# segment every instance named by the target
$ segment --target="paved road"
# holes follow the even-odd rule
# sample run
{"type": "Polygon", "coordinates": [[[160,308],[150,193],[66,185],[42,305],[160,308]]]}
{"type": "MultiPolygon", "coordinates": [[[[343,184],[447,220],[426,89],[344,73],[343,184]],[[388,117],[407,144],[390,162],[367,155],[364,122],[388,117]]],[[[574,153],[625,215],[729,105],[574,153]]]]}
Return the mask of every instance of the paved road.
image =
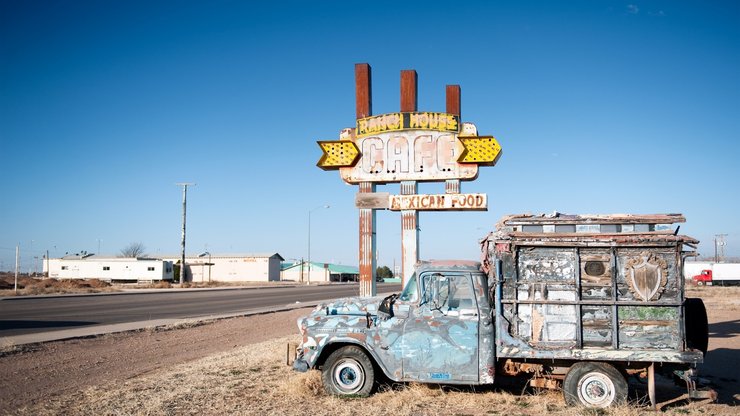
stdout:
{"type": "MultiPolygon", "coordinates": [[[[0,337],[29,334],[75,328],[164,319],[184,319],[203,316],[222,315],[272,307],[283,307],[287,305],[358,295],[358,284],[344,285],[308,286],[194,291],[190,290],[144,293],[129,293],[96,295],[19,298],[4,298],[0,300],[0,337]]],[[[391,293],[400,291],[400,284],[378,284],[378,293],[391,293]]]]}

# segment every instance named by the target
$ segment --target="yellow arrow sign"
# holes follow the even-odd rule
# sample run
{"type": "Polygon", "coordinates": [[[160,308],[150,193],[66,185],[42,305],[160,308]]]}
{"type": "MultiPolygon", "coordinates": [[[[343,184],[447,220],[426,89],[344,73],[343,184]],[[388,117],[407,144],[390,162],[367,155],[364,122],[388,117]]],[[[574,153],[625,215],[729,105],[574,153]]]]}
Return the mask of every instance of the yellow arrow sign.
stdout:
{"type": "Polygon", "coordinates": [[[323,154],[317,164],[317,166],[325,170],[337,169],[341,167],[353,167],[360,157],[360,153],[359,149],[353,141],[345,140],[339,140],[337,141],[317,141],[323,152],[323,154]]]}
{"type": "Polygon", "coordinates": [[[494,166],[501,154],[501,147],[497,141],[493,136],[459,136],[458,138],[461,142],[464,148],[457,161],[459,163],[470,163],[492,165],[494,166]]]}

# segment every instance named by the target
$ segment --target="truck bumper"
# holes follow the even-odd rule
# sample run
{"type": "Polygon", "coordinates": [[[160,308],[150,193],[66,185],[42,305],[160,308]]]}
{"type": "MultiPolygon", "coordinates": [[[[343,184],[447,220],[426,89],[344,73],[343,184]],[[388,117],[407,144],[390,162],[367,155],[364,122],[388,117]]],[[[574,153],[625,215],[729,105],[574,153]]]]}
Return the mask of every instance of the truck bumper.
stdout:
{"type": "Polygon", "coordinates": [[[297,358],[293,363],[293,370],[299,372],[307,372],[309,368],[309,367],[308,363],[301,358],[297,358]]]}

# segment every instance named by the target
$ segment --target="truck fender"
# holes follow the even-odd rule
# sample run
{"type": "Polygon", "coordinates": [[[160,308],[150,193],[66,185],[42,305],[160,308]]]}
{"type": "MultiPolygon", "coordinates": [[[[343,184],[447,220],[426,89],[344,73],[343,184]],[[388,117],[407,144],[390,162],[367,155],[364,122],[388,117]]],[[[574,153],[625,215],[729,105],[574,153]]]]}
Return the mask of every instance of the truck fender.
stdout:
{"type": "Polygon", "coordinates": [[[399,377],[393,377],[381,360],[379,358],[374,350],[370,348],[365,344],[351,338],[341,338],[326,344],[319,353],[319,356],[315,362],[314,369],[324,365],[325,362],[331,353],[343,347],[351,345],[362,349],[372,361],[375,367],[381,371],[386,378],[393,381],[400,381],[399,377]]]}

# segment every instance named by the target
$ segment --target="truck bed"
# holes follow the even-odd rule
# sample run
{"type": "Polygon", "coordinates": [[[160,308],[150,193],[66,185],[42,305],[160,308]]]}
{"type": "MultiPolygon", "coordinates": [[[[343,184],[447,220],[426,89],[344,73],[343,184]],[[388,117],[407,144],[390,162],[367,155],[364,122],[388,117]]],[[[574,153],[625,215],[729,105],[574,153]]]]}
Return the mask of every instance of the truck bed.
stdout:
{"type": "Polygon", "coordinates": [[[681,274],[684,244],[696,244],[693,238],[673,234],[670,230],[655,231],[655,226],[661,219],[654,216],[643,218],[629,217],[633,224],[648,224],[647,231],[634,231],[635,227],[616,227],[620,222],[608,217],[571,216],[547,222],[547,217],[516,216],[511,222],[502,221],[497,231],[483,241],[490,279],[498,282],[495,297],[497,320],[497,357],[525,359],[568,359],[645,362],[694,363],[703,361],[703,353],[686,348],[683,310],[684,296],[684,281],[681,274]]]}

